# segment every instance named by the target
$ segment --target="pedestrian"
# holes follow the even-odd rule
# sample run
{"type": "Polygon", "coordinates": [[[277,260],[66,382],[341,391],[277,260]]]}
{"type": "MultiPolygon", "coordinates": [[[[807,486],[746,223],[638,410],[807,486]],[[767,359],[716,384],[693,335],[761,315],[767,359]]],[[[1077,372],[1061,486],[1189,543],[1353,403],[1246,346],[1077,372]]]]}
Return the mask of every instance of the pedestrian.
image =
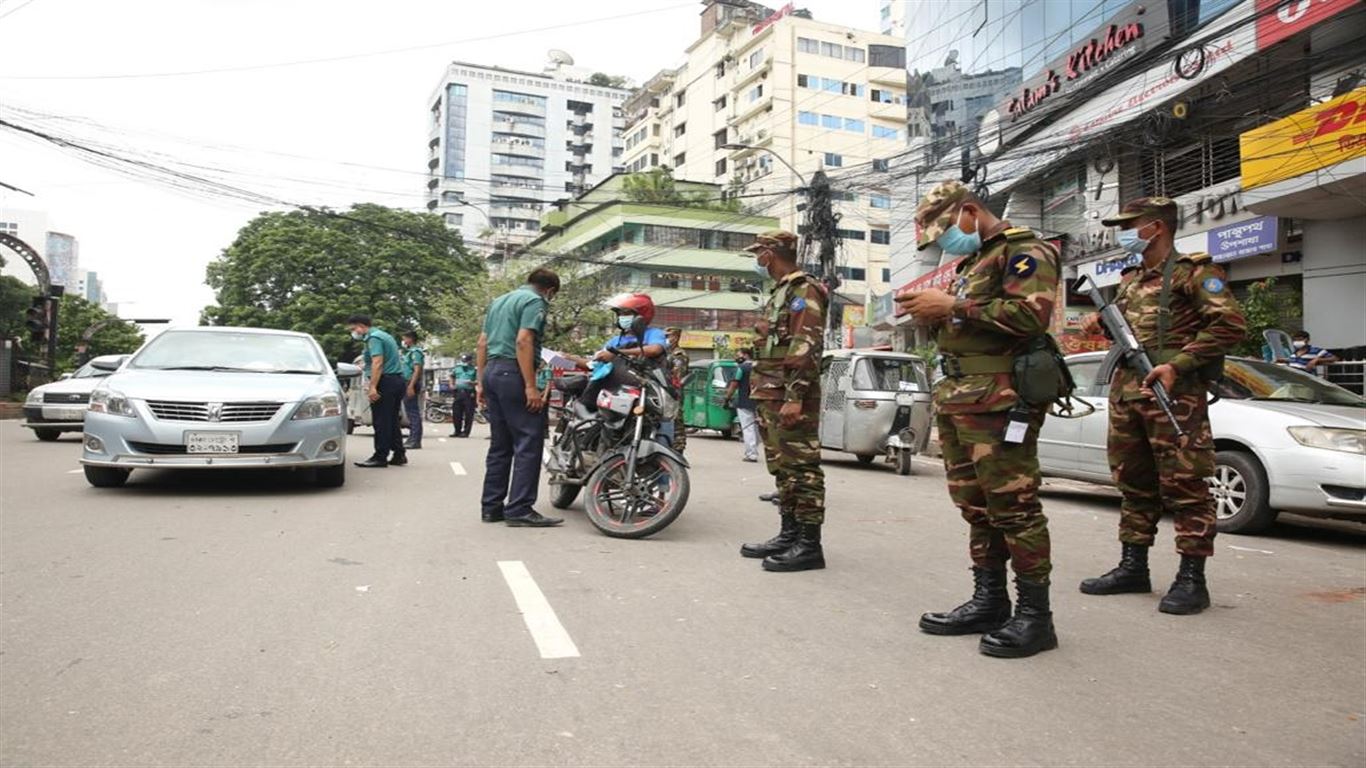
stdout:
{"type": "Polygon", "coordinates": [[[1058,646],[1048,597],[1051,562],[1049,529],[1039,499],[1040,474],[1036,444],[1047,406],[1030,405],[1019,398],[1012,374],[1016,358],[1049,330],[1058,284],[1059,253],[1029,228],[1017,228],[996,216],[959,181],[946,181],[933,187],[915,210],[920,250],[936,243],[946,256],[960,259],[954,293],[933,289],[900,295],[896,300],[920,325],[939,326],[937,341],[944,376],[935,386],[933,398],[950,496],[969,526],[969,543],[975,587],[972,599],[950,611],[925,613],[918,623],[923,632],[939,635],[984,634],[978,646],[981,653],[1001,657],[1026,657],[1058,646]],[[1007,588],[1007,559],[1016,575],[1017,601],[1013,617],[1007,588]]]}
{"type": "Polygon", "coordinates": [[[460,356],[459,361],[451,370],[450,376],[453,393],[453,412],[452,416],[453,428],[451,437],[467,438],[471,432],[476,408],[476,384],[478,377],[477,369],[473,363],[473,356],[466,353],[460,356]]]}
{"type": "Polygon", "coordinates": [[[417,345],[418,335],[416,331],[408,330],[401,333],[401,341],[403,349],[403,362],[407,385],[404,401],[404,406],[409,422],[409,436],[404,448],[411,450],[421,449],[423,433],[423,381],[425,366],[425,352],[417,345]]]}
{"type": "Polygon", "coordinates": [[[679,397],[680,406],[674,420],[673,441],[672,447],[681,455],[685,452],[687,441],[687,426],[683,418],[683,411],[681,406],[683,382],[689,374],[690,356],[680,347],[682,329],[670,326],[665,332],[669,350],[669,362],[672,383],[679,397]]]}
{"type": "Polygon", "coordinates": [[[751,359],[752,353],[746,349],[740,349],[736,355],[737,366],[735,376],[728,384],[725,396],[726,407],[734,407],[736,411],[736,420],[740,428],[743,447],[743,462],[758,462],[758,428],[754,401],[751,396],[751,386],[753,363],[751,359]]]}
{"type": "Polygon", "coordinates": [[[354,314],[346,319],[352,338],[363,343],[362,363],[369,376],[367,396],[370,402],[374,435],[374,447],[372,455],[364,461],[356,462],[356,467],[381,468],[391,465],[404,465],[408,463],[400,429],[400,414],[407,385],[401,352],[393,337],[381,329],[372,327],[372,318],[363,314],[354,314]]]}
{"type": "Polygon", "coordinates": [[[1332,352],[1312,344],[1310,335],[1307,330],[1302,330],[1292,334],[1292,355],[1287,359],[1282,359],[1277,361],[1291,367],[1318,376],[1322,376],[1317,367],[1333,363],[1338,359],[1332,352]]]}
{"type": "Polygon", "coordinates": [[[789,232],[776,230],[761,234],[747,251],[755,254],[755,270],[776,282],[755,331],[757,356],[750,396],[755,402],[769,472],[774,476],[780,497],[780,530],[776,537],[762,543],[743,545],[740,554],[752,558],[763,558],[762,567],[770,571],[796,571],[825,568],[821,533],[825,515],[825,493],[818,435],[821,393],[820,374],[827,295],[823,284],[797,266],[797,236],[789,232]]]}
{"type": "Polygon", "coordinates": [[[525,285],[494,300],[487,311],[478,345],[476,391],[479,407],[486,407],[492,440],[486,458],[486,473],[481,502],[483,522],[504,522],[511,527],[547,527],[561,524],[563,519],[544,517],[535,510],[546,427],[542,391],[537,385],[536,376],[548,306],[560,289],[560,278],[549,268],[537,268],[530,273],[525,285]]]}
{"type": "MultiPolygon", "coordinates": [[[[1205,577],[1205,561],[1215,553],[1216,505],[1205,479],[1215,474],[1215,450],[1208,417],[1207,392],[1210,384],[1222,377],[1224,356],[1246,336],[1246,322],[1221,267],[1206,253],[1181,254],[1174,247],[1179,220],[1178,205],[1166,197],[1137,198],[1123,206],[1119,215],[1101,221],[1105,226],[1119,226],[1118,241],[1127,252],[1143,257],[1142,263],[1125,271],[1115,301],[1156,367],[1142,380],[1128,367],[1117,369],[1109,389],[1108,459],[1123,499],[1119,530],[1122,553],[1118,567],[1100,577],[1083,580],[1081,592],[1096,595],[1152,591],[1147,557],[1164,510],[1174,517],[1177,550],[1182,557],[1176,579],[1158,605],[1161,612],[1180,615],[1200,613],[1211,604],[1205,577]],[[1148,387],[1159,381],[1170,395],[1175,416],[1186,436],[1181,439],[1148,387]]],[[[1100,330],[1099,317],[1091,314],[1083,326],[1094,333],[1100,330]]]]}

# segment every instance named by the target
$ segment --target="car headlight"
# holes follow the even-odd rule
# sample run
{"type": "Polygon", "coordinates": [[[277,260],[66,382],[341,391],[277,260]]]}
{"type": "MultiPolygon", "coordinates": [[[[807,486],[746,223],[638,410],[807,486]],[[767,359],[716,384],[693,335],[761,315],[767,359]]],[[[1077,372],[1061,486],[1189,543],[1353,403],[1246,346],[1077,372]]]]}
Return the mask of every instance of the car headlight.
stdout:
{"type": "Polygon", "coordinates": [[[27,394],[25,402],[26,405],[41,405],[43,402],[43,394],[40,390],[36,389],[27,394]]]}
{"type": "Polygon", "coordinates": [[[337,416],[341,414],[342,400],[340,396],[334,393],[328,393],[308,398],[300,404],[292,418],[294,420],[303,420],[337,416]]]}
{"type": "Polygon", "coordinates": [[[1362,454],[1366,454],[1366,430],[1309,426],[1288,427],[1289,434],[1300,444],[1309,447],[1362,454]]]}
{"type": "Polygon", "coordinates": [[[123,394],[114,390],[105,388],[97,388],[90,394],[89,411],[94,412],[136,418],[137,414],[130,400],[123,394]]]}

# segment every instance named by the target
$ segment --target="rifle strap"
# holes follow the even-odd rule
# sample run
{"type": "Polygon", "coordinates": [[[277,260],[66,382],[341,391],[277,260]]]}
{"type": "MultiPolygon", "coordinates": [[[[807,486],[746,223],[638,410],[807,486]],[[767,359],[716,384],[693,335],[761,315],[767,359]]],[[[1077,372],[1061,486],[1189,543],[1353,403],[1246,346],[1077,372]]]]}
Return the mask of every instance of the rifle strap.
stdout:
{"type": "Polygon", "coordinates": [[[1166,337],[1171,315],[1170,306],[1172,287],[1171,281],[1178,256],[1177,252],[1173,251],[1168,255],[1163,267],[1162,282],[1159,295],[1158,314],[1158,334],[1157,347],[1163,350],[1166,346],[1166,337]]]}

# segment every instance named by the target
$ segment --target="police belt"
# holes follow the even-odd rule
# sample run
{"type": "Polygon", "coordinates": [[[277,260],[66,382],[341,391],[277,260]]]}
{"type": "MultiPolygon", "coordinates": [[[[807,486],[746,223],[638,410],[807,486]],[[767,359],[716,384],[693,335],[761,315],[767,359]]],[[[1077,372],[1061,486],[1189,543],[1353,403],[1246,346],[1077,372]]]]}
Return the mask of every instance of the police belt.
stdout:
{"type": "Polygon", "coordinates": [[[941,355],[941,369],[945,376],[952,378],[961,378],[965,376],[1012,373],[1014,369],[1015,356],[970,355],[966,356],[941,355]]]}

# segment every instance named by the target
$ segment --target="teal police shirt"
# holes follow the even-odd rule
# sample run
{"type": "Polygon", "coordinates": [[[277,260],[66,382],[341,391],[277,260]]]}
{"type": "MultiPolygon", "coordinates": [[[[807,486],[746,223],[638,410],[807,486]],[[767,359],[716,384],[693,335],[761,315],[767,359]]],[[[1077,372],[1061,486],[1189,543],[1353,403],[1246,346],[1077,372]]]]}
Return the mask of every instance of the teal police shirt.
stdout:
{"type": "Polygon", "coordinates": [[[377,328],[371,328],[364,338],[364,368],[367,373],[372,369],[374,357],[379,356],[383,360],[381,372],[384,375],[394,374],[402,376],[406,373],[402,354],[396,341],[389,333],[377,328]]]}
{"type": "Polygon", "coordinates": [[[541,339],[543,335],[548,304],[545,299],[529,287],[525,286],[497,298],[490,306],[486,315],[483,331],[487,338],[487,355],[489,359],[516,359],[516,342],[519,330],[532,330],[535,338],[534,356],[539,360],[541,339]]]}

